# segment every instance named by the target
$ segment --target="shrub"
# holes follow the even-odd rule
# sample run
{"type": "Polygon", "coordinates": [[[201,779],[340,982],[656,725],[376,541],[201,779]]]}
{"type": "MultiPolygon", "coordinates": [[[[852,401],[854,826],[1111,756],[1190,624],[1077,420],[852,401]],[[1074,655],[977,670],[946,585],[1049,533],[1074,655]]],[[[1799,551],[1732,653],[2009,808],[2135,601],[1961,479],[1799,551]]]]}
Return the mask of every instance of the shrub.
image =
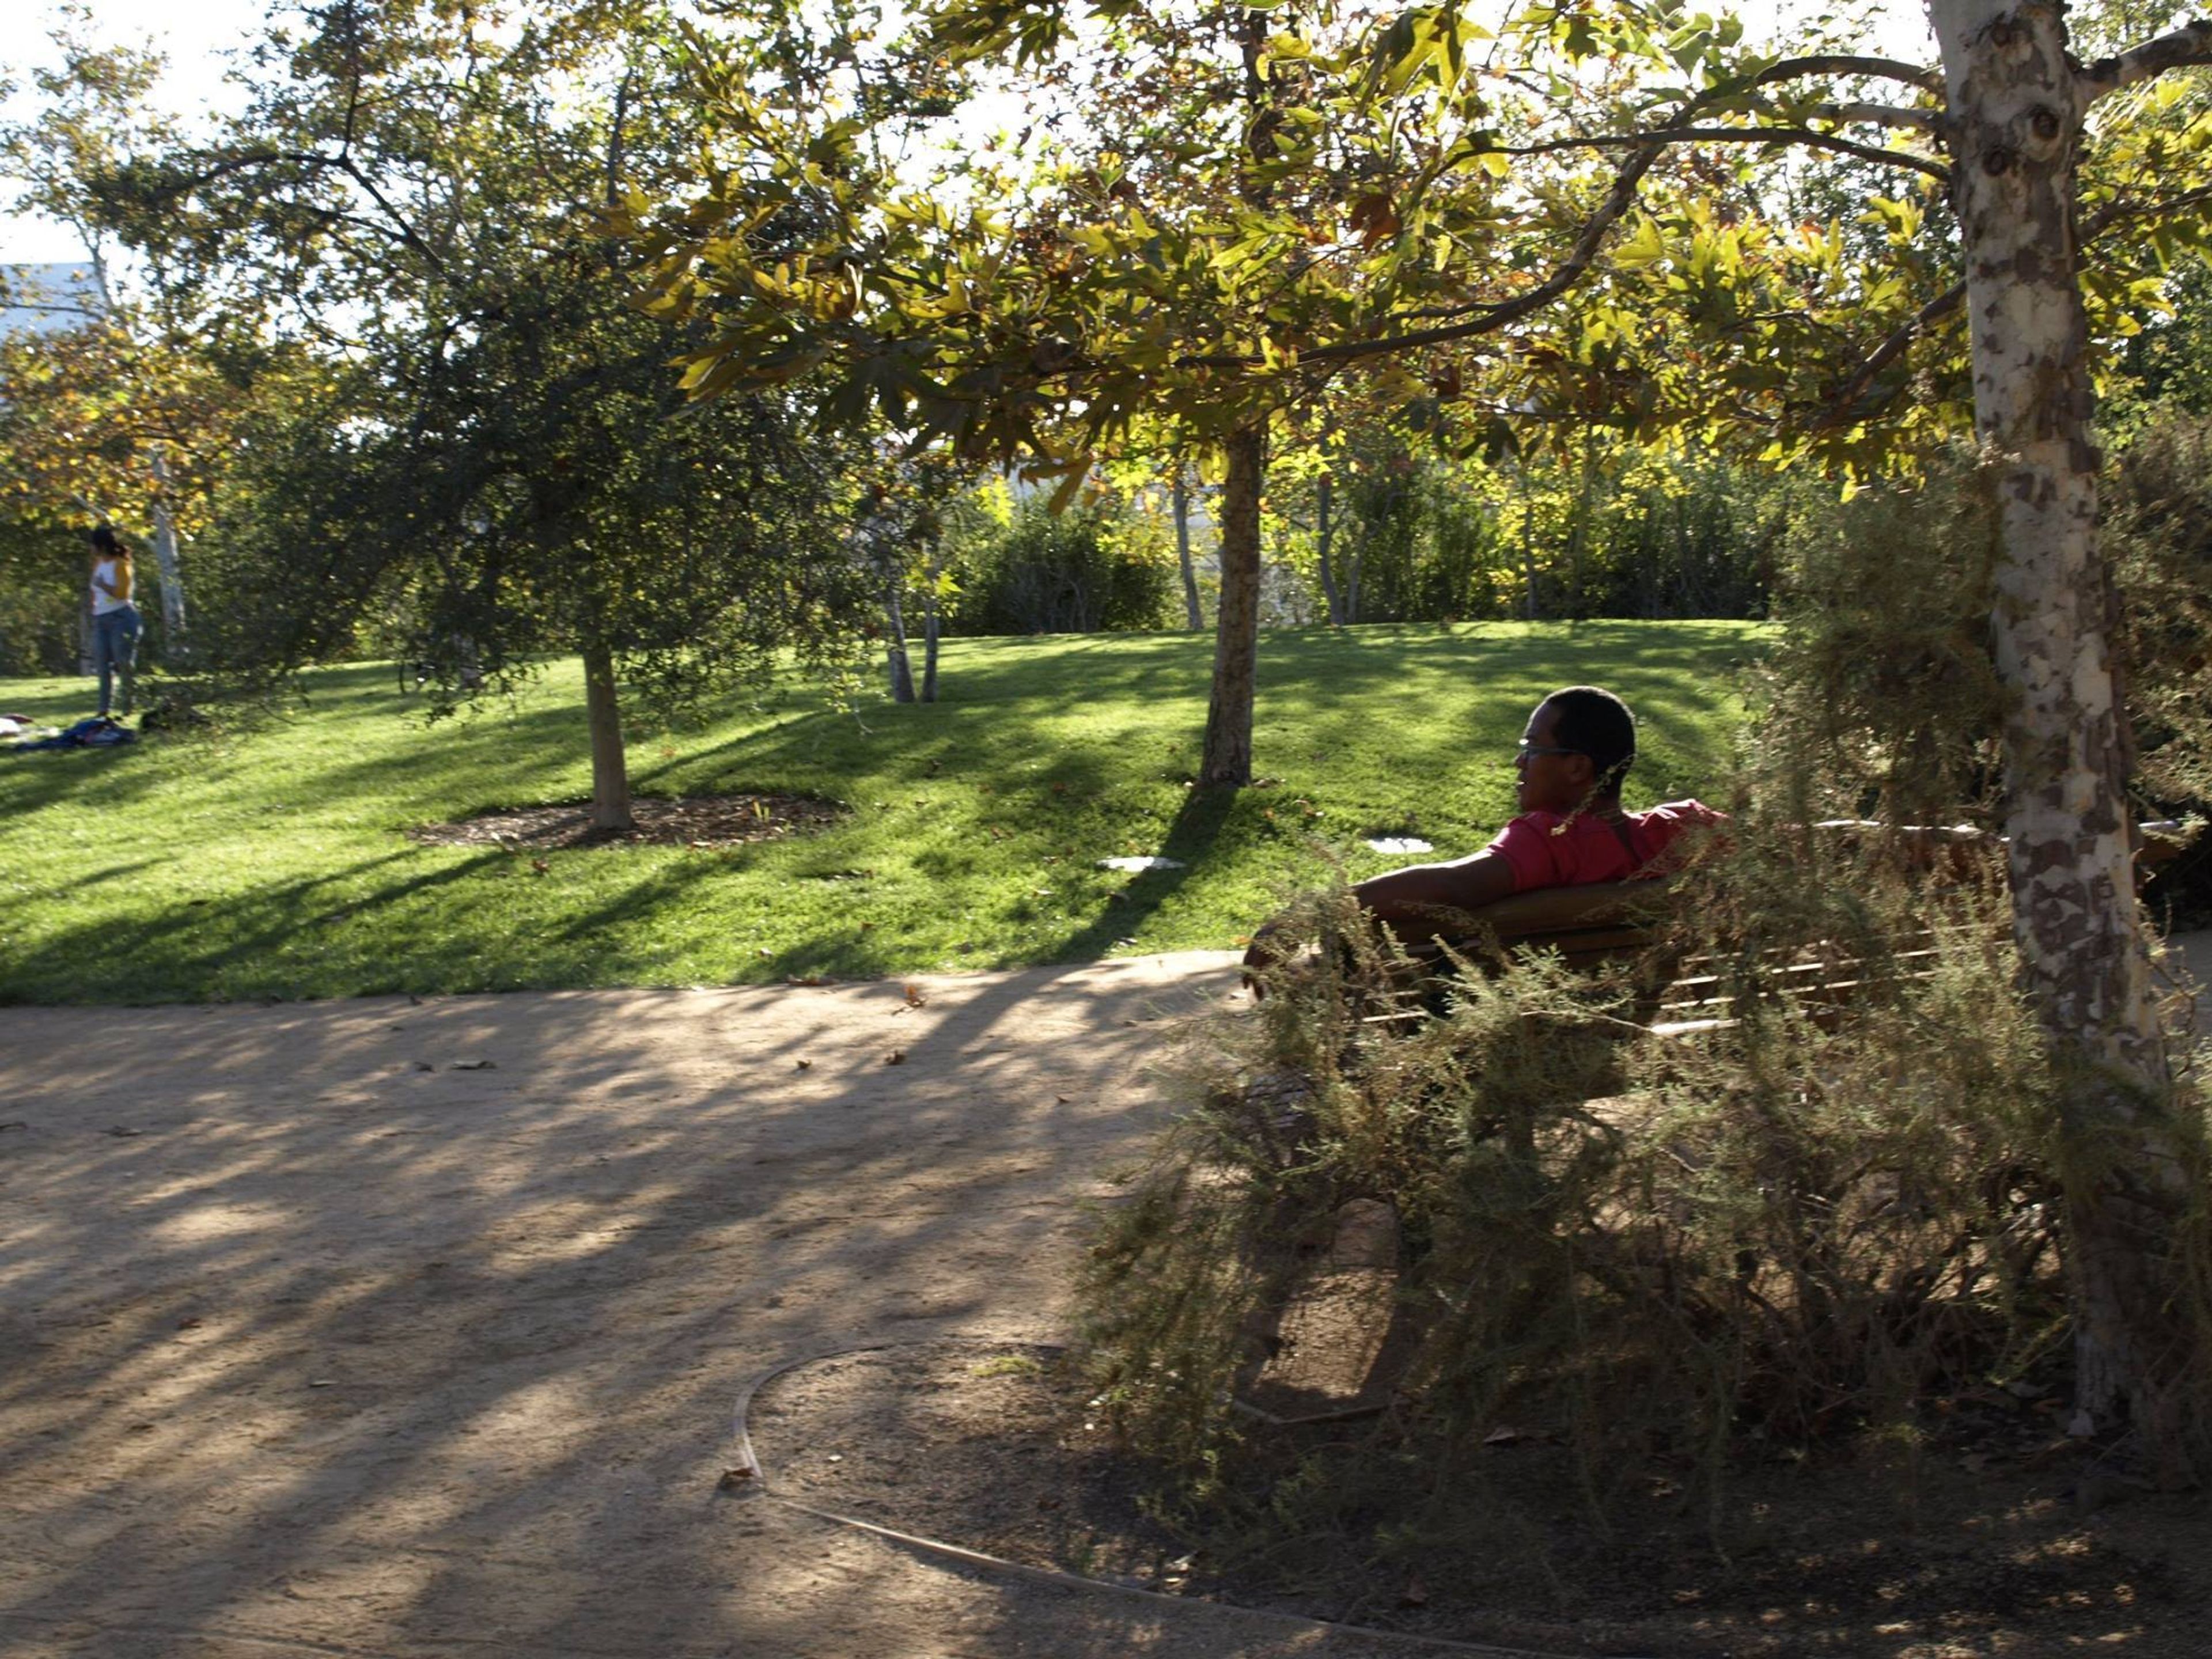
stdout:
{"type": "Polygon", "coordinates": [[[1679,949],[1700,949],[1737,993],[1738,1024],[1690,1040],[1645,1033],[1630,977],[1579,977],[1541,959],[1447,981],[1444,1012],[1407,1036],[1359,1018],[1406,968],[1354,928],[1345,893],[1307,912],[1315,933],[1339,942],[1310,972],[1285,977],[1257,1018],[1208,1025],[1192,1073],[1194,1102],[1101,1235],[1084,1288],[1094,1361],[1134,1441],[1205,1486],[1245,1432],[1230,1402],[1297,1266],[1348,1199],[1379,1199],[1398,1214],[1404,1245],[1400,1297],[1418,1310],[1419,1340],[1379,1437],[1424,1444],[1443,1499],[1454,1469],[1499,1421],[1542,1425],[1569,1441],[1601,1510],[1655,1462],[1720,1484],[1741,1445],[1808,1444],[1911,1422],[1924,1399],[2035,1364],[2061,1328],[2052,1194],[2041,1130],[2048,1091],[2033,1024],[2008,990],[2012,965],[1993,893],[1960,894],[1926,979],[1883,973],[1893,929],[1927,901],[1916,884],[1869,854],[1824,849],[1802,837],[1763,856],[1741,854],[1691,878],[1700,890],[1679,949]],[[1846,1022],[1830,1030],[1795,1001],[1760,994],[1773,972],[1764,941],[1825,935],[1864,957],[1869,986],[1846,1022]],[[1791,894],[1788,907],[1743,904],[1744,890],[1791,894]]]}
{"type": "Polygon", "coordinates": [[[992,521],[955,551],[955,574],[961,591],[947,631],[963,635],[1146,630],[1177,625],[1177,578],[1171,528],[1122,504],[1081,506],[1054,514],[1042,501],[1019,502],[1005,522],[992,521]]]}

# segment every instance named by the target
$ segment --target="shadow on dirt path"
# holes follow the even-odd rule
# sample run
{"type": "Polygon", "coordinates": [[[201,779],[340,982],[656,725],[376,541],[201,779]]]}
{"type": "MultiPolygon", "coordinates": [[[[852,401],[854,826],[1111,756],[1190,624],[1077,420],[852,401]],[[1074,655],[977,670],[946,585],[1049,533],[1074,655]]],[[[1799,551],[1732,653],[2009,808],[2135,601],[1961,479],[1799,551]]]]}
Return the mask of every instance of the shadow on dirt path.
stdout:
{"type": "Polygon", "coordinates": [[[653,1655],[1349,1654],[1358,1645],[1201,1607],[1178,1609],[964,1576],[775,1507],[717,1492],[737,1388],[763,1366],[847,1340],[960,1331],[1055,1337],[1083,1200],[1140,1141],[1157,1109],[1146,1072],[1163,1015],[1231,988],[1230,957],[1212,954],[921,981],[919,1008],[893,983],[770,991],[605,993],[227,1007],[0,1010],[0,1655],[653,1655]]]}
{"type": "Polygon", "coordinates": [[[209,1008],[0,1009],[0,1653],[9,1659],[484,1655],[864,1659],[875,1656],[1345,1656],[1405,1650],[1202,1606],[1176,1607],[965,1574],[768,1504],[718,1492],[738,1388],[767,1365],[847,1342],[962,1332],[1042,1340],[1060,1336],[1082,1203],[1156,1121],[1153,1060],[1164,1018],[1231,988],[1231,957],[1212,953],[920,981],[917,1008],[896,982],[776,991],[591,993],[209,1008]]]}

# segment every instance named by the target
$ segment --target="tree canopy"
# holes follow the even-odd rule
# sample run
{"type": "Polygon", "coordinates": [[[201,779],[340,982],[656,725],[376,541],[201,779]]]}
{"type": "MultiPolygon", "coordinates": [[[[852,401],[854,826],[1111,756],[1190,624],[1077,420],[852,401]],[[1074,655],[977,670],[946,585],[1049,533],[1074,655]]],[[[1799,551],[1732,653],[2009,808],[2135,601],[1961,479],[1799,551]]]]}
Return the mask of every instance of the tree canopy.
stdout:
{"type": "Polygon", "coordinates": [[[616,829],[630,819],[617,682],[672,702],[768,670],[788,647],[835,648],[859,605],[841,544],[864,440],[808,436],[782,395],[763,392],[689,410],[665,365],[672,348],[663,330],[627,306],[621,261],[598,221],[611,195],[674,178],[672,91],[682,44],[664,14],[647,7],[575,8],[549,17],[341,0],[255,48],[264,77],[252,104],[214,145],[177,147],[114,181],[113,210],[135,239],[213,294],[243,297],[331,368],[327,391],[264,410],[252,489],[240,489],[222,530],[232,663],[280,666],[330,653],[373,614],[452,698],[499,686],[549,649],[578,650],[586,660],[598,823],[616,829]]]}

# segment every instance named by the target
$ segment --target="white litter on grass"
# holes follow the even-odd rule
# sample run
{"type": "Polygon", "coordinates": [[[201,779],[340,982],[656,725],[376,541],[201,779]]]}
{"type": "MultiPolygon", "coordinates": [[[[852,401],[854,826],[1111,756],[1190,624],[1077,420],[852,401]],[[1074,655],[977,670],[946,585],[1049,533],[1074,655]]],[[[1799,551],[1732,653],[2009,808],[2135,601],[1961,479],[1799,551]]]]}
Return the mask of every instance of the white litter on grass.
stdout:
{"type": "Polygon", "coordinates": [[[1368,839],[1365,843],[1371,850],[1386,854],[1409,854],[1427,853],[1434,850],[1431,843],[1415,837],[1376,837],[1368,839]]]}
{"type": "Polygon", "coordinates": [[[1178,869],[1186,867],[1182,861],[1156,855],[1109,857],[1097,861],[1097,867],[1126,872],[1141,872],[1155,870],[1178,869]]]}

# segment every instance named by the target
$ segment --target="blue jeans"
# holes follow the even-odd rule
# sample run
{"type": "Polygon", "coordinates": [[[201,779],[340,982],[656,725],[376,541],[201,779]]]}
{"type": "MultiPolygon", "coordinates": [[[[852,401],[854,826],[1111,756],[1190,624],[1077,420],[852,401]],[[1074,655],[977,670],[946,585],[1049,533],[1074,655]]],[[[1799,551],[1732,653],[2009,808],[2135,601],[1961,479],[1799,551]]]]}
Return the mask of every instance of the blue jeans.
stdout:
{"type": "Polygon", "coordinates": [[[121,713],[127,715],[133,707],[135,690],[135,654],[143,624],[136,606],[128,603],[93,617],[94,656],[100,681],[99,714],[110,714],[113,678],[119,672],[122,685],[121,713]]]}

